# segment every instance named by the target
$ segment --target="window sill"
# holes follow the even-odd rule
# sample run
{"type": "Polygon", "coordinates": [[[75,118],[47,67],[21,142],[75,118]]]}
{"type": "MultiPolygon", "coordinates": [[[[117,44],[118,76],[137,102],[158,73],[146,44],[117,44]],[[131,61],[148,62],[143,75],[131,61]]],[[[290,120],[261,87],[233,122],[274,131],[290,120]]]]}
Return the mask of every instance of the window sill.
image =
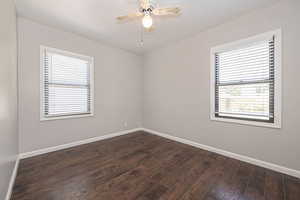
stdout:
{"type": "Polygon", "coordinates": [[[229,123],[233,123],[238,124],[251,126],[264,127],[270,128],[281,129],[281,125],[280,122],[271,123],[261,122],[251,121],[235,119],[222,118],[220,117],[211,116],[211,120],[214,121],[229,123]]]}
{"type": "Polygon", "coordinates": [[[41,123],[43,121],[45,121],[59,120],[70,119],[83,118],[88,117],[92,117],[95,115],[92,113],[90,114],[75,115],[65,116],[50,117],[46,118],[48,117],[41,117],[40,119],[41,123]]]}

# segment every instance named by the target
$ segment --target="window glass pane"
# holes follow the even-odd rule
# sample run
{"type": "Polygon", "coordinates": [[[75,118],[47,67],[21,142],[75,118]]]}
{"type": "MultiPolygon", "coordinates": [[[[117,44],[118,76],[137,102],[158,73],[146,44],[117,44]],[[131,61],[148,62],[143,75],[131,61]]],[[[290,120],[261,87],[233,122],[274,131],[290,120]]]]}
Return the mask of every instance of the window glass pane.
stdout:
{"type": "Polygon", "coordinates": [[[265,80],[269,79],[270,75],[270,71],[269,42],[265,41],[249,47],[244,48],[226,52],[218,54],[218,66],[219,64],[218,71],[218,82],[221,83],[242,82],[246,82],[260,80],[265,80]]]}
{"type": "Polygon", "coordinates": [[[49,107],[48,114],[51,115],[60,115],[82,113],[87,113],[89,112],[88,99],[88,88],[65,87],[49,85],[49,102],[48,109],[49,107]]]}
{"type": "Polygon", "coordinates": [[[72,57],[65,56],[56,54],[49,54],[51,55],[51,59],[49,69],[49,83],[66,84],[83,85],[87,85],[89,80],[89,73],[88,68],[89,70],[88,62],[84,60],[79,59],[72,57]]]}
{"type": "Polygon", "coordinates": [[[269,100],[270,96],[269,94],[270,88],[270,83],[260,83],[256,84],[234,85],[219,86],[219,111],[220,115],[224,115],[227,113],[228,116],[238,115],[238,117],[254,118],[261,119],[269,119],[269,100]]]}

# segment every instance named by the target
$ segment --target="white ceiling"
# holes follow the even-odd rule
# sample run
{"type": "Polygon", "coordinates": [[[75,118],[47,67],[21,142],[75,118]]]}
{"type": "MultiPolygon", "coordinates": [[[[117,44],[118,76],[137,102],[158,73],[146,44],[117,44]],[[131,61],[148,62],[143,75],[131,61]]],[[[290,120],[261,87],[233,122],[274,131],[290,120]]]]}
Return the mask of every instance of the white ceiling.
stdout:
{"type": "Polygon", "coordinates": [[[146,33],[144,37],[145,41],[143,47],[140,46],[141,28],[141,21],[137,21],[119,24],[115,19],[118,15],[123,15],[138,10],[138,0],[16,0],[18,15],[24,17],[31,19],[40,23],[56,27],[61,29],[79,34],[87,37],[93,39],[140,54],[153,49],[159,47],[195,34],[210,27],[227,21],[234,17],[245,13],[257,8],[264,7],[272,4],[279,0],[156,0],[159,6],[165,7],[168,6],[180,6],[183,14],[177,17],[159,18],[154,18],[155,31],[150,33],[146,33]]]}

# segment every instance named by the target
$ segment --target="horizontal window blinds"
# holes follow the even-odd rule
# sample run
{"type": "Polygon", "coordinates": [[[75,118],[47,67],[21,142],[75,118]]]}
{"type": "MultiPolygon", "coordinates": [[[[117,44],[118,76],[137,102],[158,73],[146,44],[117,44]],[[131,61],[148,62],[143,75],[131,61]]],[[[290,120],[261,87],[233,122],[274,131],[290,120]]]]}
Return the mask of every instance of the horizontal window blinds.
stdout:
{"type": "Polygon", "coordinates": [[[270,38],[270,40],[263,41],[246,47],[228,51],[217,53],[215,55],[215,78],[216,82],[215,89],[215,115],[218,117],[223,117],[256,120],[273,122],[274,118],[274,38],[270,38]]]}
{"type": "Polygon", "coordinates": [[[84,60],[74,57],[70,56],[62,55],[45,50],[44,54],[44,116],[47,117],[64,116],[86,114],[91,114],[91,108],[90,65],[88,61],[84,60]]]}

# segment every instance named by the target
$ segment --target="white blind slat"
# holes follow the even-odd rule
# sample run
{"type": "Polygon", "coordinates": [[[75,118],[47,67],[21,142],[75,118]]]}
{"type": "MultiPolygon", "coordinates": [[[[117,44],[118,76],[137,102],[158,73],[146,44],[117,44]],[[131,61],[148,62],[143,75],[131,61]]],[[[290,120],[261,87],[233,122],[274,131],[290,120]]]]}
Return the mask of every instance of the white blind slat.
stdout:
{"type": "Polygon", "coordinates": [[[216,89],[215,93],[216,98],[215,102],[216,108],[216,115],[223,117],[231,117],[244,119],[244,118],[256,120],[272,120],[274,113],[273,105],[274,107],[274,98],[274,39],[267,41],[263,41],[257,44],[247,47],[225,52],[217,53],[215,57],[216,65],[216,89]]]}
{"type": "Polygon", "coordinates": [[[59,53],[47,52],[46,49],[44,59],[44,114],[46,117],[59,116],[63,116],[83,114],[91,113],[90,106],[91,102],[90,91],[90,62],[73,56],[60,55],[59,53]]]}

